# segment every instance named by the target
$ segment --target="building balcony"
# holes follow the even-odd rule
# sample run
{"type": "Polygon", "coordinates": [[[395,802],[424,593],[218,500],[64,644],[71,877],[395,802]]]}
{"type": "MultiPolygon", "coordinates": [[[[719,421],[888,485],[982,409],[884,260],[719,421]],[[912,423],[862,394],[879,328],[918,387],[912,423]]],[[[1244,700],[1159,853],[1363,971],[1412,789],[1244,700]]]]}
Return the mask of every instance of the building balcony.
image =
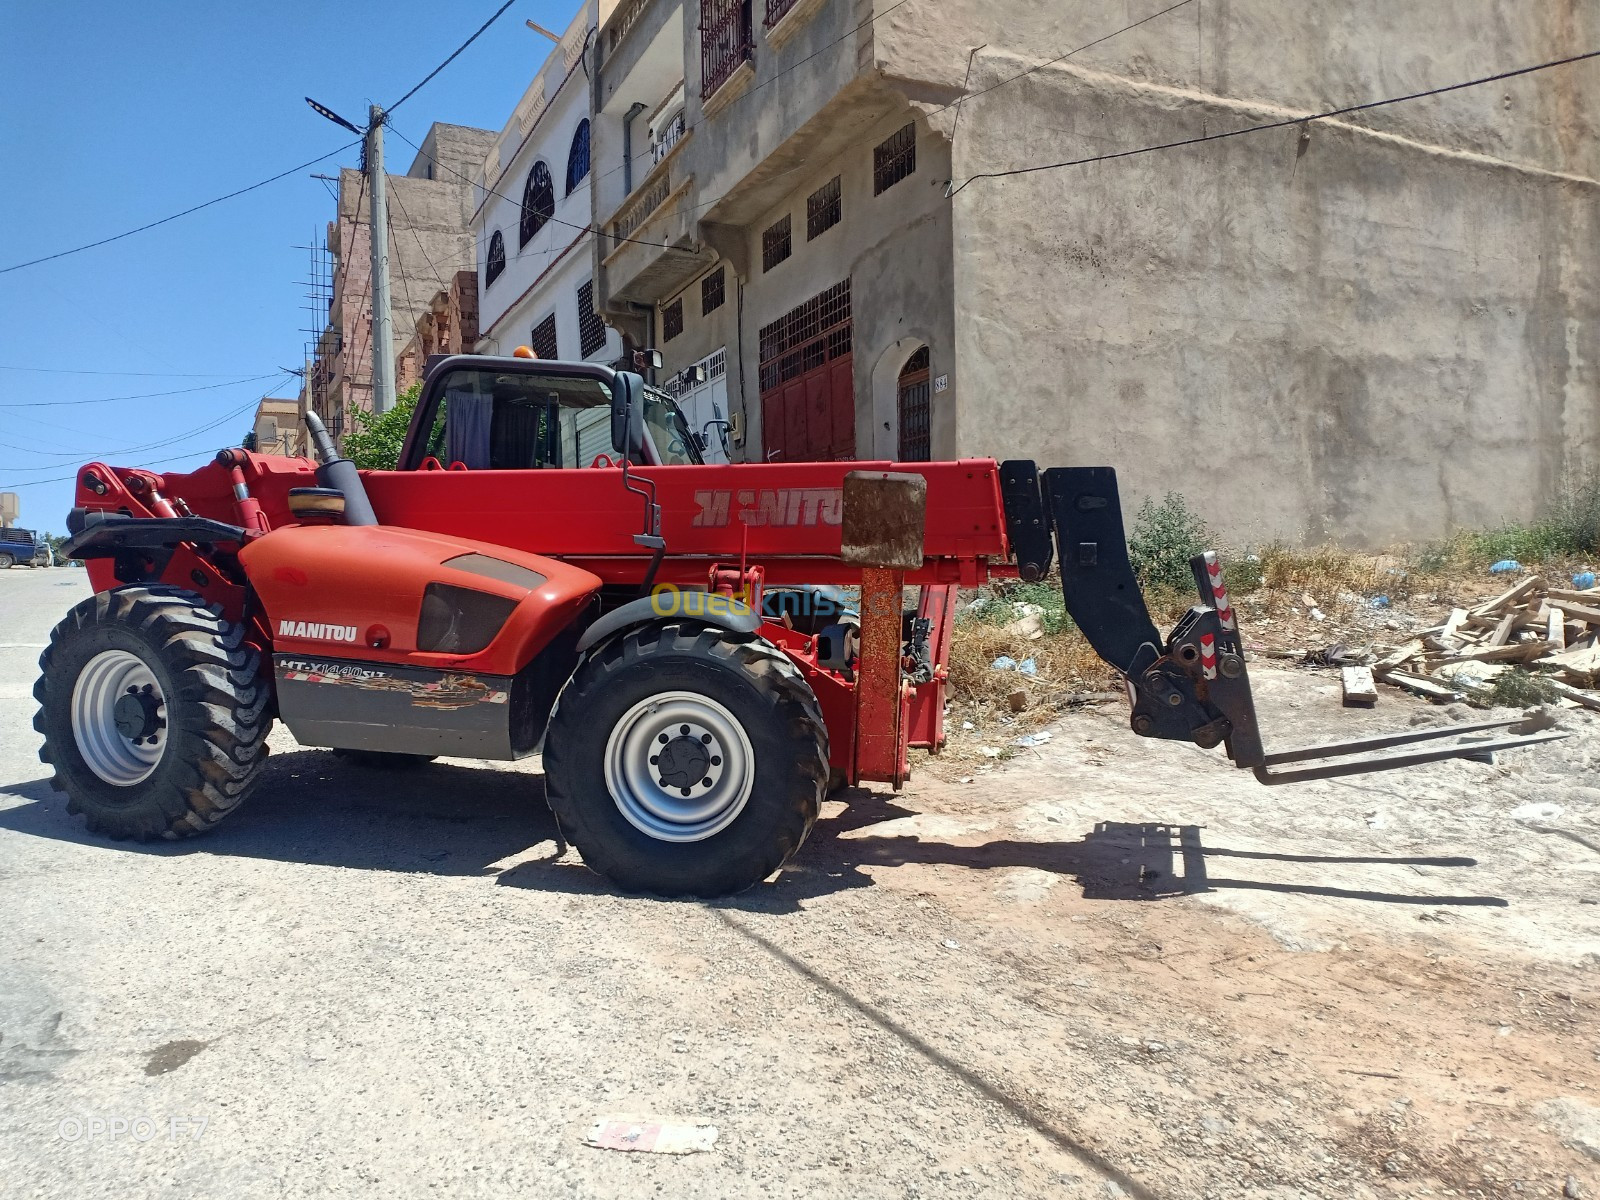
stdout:
{"type": "Polygon", "coordinates": [[[601,249],[608,301],[651,304],[683,284],[715,259],[714,253],[699,242],[694,204],[694,178],[682,168],[683,152],[693,139],[691,131],[680,133],[626,201],[604,222],[601,249]]]}

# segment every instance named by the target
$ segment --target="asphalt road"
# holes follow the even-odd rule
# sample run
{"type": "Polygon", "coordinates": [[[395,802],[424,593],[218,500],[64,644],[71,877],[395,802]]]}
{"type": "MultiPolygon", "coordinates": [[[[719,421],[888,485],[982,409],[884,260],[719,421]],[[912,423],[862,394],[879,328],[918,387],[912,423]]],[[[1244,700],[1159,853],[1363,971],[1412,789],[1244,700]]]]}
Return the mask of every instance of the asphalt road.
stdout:
{"type": "Polygon", "coordinates": [[[1099,1195],[1119,1172],[939,1048],[951,1019],[981,1032],[989,973],[980,961],[949,967],[958,931],[903,896],[856,905],[844,892],[864,882],[822,869],[801,871],[729,904],[666,903],[617,897],[556,846],[537,770],[451,762],[400,775],[359,770],[275,732],[267,777],[245,807],[214,833],[191,842],[144,845],[100,841],[69,816],[36,756],[31,689],[48,628],[88,591],[82,571],[0,572],[0,1185],[8,1196],[646,1195],[969,1195],[977,1191],[1099,1195]],[[584,1134],[608,1115],[660,1116],[719,1127],[714,1151],[679,1158],[587,1148],[584,1134]],[[941,992],[910,1017],[899,991],[941,992]],[[850,904],[809,906],[835,891],[850,904]]]}

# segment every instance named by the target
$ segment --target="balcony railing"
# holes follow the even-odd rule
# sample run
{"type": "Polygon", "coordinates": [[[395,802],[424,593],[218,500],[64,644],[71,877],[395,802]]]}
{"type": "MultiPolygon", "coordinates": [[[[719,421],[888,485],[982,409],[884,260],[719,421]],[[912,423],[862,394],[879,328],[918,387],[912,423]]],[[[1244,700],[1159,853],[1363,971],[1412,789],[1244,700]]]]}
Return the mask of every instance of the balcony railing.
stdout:
{"type": "Polygon", "coordinates": [[[770,28],[776,25],[790,10],[794,8],[798,0],[766,0],[766,8],[765,27],[770,28]]]}
{"type": "Polygon", "coordinates": [[[620,245],[638,229],[669,196],[669,171],[663,171],[658,178],[641,191],[619,214],[613,222],[611,230],[615,245],[620,245]]]}
{"type": "Polygon", "coordinates": [[[631,0],[620,11],[611,22],[607,32],[606,52],[608,57],[614,52],[649,6],[654,0],[631,0]]]}
{"type": "Polygon", "coordinates": [[[652,163],[660,163],[682,139],[686,132],[685,112],[680,109],[664,126],[660,127],[652,144],[652,163]]]}
{"type": "Polygon", "coordinates": [[[751,11],[752,0],[703,0],[701,8],[702,98],[709,98],[745,63],[750,60],[753,48],[753,37],[751,11]]]}

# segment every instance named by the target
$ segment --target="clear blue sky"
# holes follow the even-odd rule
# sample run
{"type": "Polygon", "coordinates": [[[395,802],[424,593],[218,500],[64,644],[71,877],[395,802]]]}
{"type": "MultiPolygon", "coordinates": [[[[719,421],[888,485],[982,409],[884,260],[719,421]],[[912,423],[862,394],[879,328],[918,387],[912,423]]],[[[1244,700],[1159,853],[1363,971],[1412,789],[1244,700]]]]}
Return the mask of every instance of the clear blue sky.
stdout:
{"type": "MultiPolygon", "coordinates": [[[[498,7],[499,0],[438,4],[412,0],[244,5],[157,0],[156,4],[11,5],[0,47],[0,143],[6,185],[0,189],[0,268],[108,236],[276,174],[354,139],[306,108],[307,94],[361,125],[369,102],[390,104],[437,65],[498,7]]],[[[49,374],[0,369],[0,404],[85,400],[198,387],[301,365],[308,254],[301,249],[334,214],[326,186],[302,172],[258,191],[108,246],[0,276],[0,367],[43,367],[150,375],[49,374]]],[[[56,407],[0,407],[0,489],[19,492],[24,526],[62,533],[72,482],[43,483],[97,456],[123,466],[194,452],[162,469],[189,470],[241,436],[268,380],[156,398],[56,407]],[[217,429],[145,453],[113,453],[175,437],[244,408],[217,429]]],[[[500,129],[551,47],[526,25],[528,18],[560,33],[577,10],[576,0],[520,0],[474,45],[394,114],[393,125],[416,142],[434,120],[500,129]]],[[[387,158],[391,172],[404,172],[415,152],[391,136],[387,158]]],[[[328,172],[359,163],[354,148],[309,170],[328,172]]],[[[273,394],[296,395],[299,381],[279,379],[273,394]]]]}

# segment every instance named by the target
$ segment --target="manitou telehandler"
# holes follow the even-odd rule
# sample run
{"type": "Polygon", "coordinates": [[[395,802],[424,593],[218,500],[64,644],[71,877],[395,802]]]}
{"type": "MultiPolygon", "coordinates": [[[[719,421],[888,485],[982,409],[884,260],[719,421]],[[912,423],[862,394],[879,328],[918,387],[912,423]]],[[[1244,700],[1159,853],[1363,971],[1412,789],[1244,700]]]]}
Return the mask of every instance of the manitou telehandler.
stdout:
{"type": "Polygon", "coordinates": [[[549,807],[586,864],[626,890],[709,897],[738,891],[774,873],[804,843],[830,785],[905,781],[910,747],[942,747],[946,665],[958,589],[1005,577],[1040,580],[1058,559],[1068,613],[1098,653],[1125,678],[1136,734],[1219,746],[1266,784],[1357,773],[1521,747],[1562,735],[1530,722],[1502,721],[1268,753],[1258,730],[1239,630],[1213,553],[1193,560],[1200,600],[1164,640],[1153,625],[1129,564],[1114,471],[1093,466],[1037,470],[1032,462],[702,464],[699,439],[673,403],[631,372],[524,358],[454,356],[431,362],[397,471],[357,472],[308,413],[318,463],[229,449],[192,474],[160,474],[93,463],[80,470],[66,556],[87,560],[95,592],[53,629],[36,688],[42,759],[91,829],[114,838],[180,837],[209,830],[238,806],[260,774],[270,722],[280,718],[300,743],[396,765],[440,756],[510,761],[542,751],[549,807]],[[853,608],[835,603],[839,586],[860,589],[853,608]],[[921,588],[914,610],[903,607],[906,585],[921,588]]]}

